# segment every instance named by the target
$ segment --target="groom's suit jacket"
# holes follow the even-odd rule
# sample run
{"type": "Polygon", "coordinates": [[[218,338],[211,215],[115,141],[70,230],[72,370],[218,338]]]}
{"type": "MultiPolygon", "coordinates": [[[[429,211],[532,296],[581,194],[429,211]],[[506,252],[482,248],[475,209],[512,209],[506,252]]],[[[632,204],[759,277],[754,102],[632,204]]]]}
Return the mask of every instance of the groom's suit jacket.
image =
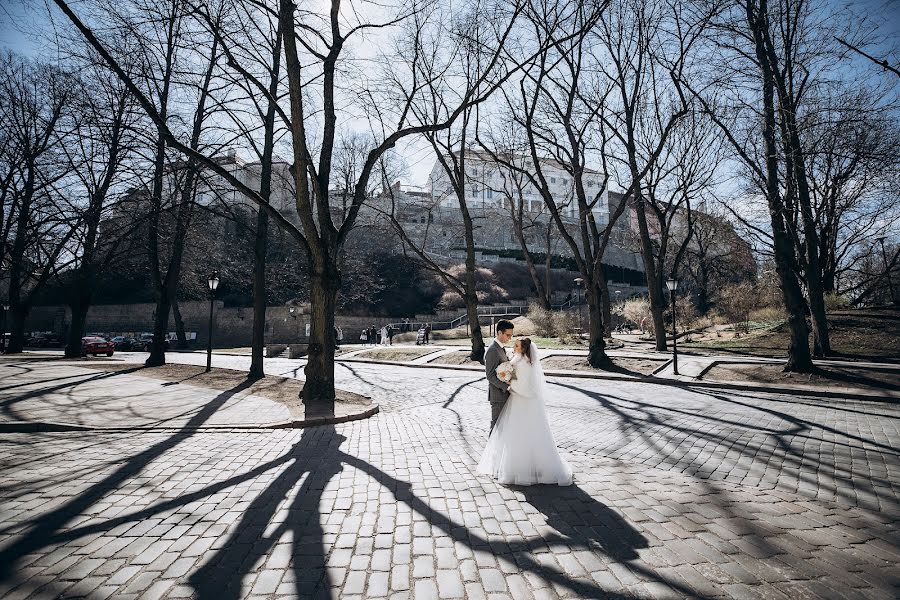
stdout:
{"type": "Polygon", "coordinates": [[[486,376],[489,384],[488,393],[488,399],[491,404],[502,404],[506,402],[509,396],[508,384],[500,380],[496,373],[496,369],[501,363],[508,362],[508,357],[505,350],[501,345],[494,341],[488,349],[485,355],[485,360],[486,376]]]}

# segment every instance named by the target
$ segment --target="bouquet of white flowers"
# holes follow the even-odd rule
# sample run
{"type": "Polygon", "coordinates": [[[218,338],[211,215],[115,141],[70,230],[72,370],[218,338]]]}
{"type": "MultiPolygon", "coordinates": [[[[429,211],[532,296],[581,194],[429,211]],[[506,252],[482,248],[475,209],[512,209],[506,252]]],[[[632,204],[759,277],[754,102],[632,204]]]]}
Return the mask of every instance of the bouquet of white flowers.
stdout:
{"type": "Polygon", "coordinates": [[[496,369],[496,373],[499,379],[507,384],[511,382],[516,376],[515,372],[515,368],[513,364],[509,361],[500,364],[496,369]]]}

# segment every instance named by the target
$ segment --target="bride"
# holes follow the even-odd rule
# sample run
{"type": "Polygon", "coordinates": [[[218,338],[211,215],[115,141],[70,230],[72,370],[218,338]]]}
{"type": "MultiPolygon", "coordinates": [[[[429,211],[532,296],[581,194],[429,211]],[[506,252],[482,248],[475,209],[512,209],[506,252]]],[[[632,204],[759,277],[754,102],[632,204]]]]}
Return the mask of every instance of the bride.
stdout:
{"type": "Polygon", "coordinates": [[[498,367],[498,377],[510,383],[510,395],[490,436],[478,466],[478,472],[493,476],[499,483],[517,485],[551,484],[564,486],[572,484],[572,469],[559,455],[547,418],[545,408],[546,384],[536,347],[528,337],[515,341],[513,360],[498,367]]]}

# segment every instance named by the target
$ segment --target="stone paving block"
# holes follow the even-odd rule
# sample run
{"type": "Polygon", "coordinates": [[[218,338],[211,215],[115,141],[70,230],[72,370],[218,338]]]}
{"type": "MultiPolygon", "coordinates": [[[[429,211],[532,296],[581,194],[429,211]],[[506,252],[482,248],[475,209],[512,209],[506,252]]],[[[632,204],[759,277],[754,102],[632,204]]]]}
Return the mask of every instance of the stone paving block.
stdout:
{"type": "MultiPolygon", "coordinates": [[[[189,598],[195,590],[184,582],[199,574],[237,596],[419,600],[418,596],[555,600],[603,595],[656,598],[701,596],[713,598],[895,597],[900,469],[895,449],[900,441],[900,407],[885,404],[667,387],[663,398],[655,385],[623,382],[558,379],[548,411],[557,441],[577,473],[575,487],[503,487],[473,472],[486,437],[483,378],[469,372],[403,369],[357,364],[354,372],[339,367],[340,384],[382,398],[382,414],[371,420],[303,430],[192,432],[171,445],[173,432],[12,434],[0,438],[0,459],[10,486],[0,491],[0,516],[7,526],[0,540],[22,576],[46,597],[93,588],[90,597],[130,598],[146,593],[189,598]],[[44,539],[29,537],[29,524],[43,520],[61,524],[44,539]],[[58,513],[73,501],[84,503],[80,514],[58,513]],[[101,498],[79,498],[87,489],[104,489],[101,498]],[[78,472],[92,473],[88,479],[57,483],[78,472]],[[326,568],[332,589],[323,583],[326,568]]],[[[296,362],[267,361],[267,372],[296,370],[296,362]]]]}

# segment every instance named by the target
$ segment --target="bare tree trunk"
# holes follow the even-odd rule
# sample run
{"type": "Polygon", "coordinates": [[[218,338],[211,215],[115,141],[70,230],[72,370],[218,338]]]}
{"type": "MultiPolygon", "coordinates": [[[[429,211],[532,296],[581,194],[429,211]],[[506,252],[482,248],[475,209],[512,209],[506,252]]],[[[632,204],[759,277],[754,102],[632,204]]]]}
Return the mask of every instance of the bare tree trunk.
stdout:
{"type": "Polygon", "coordinates": [[[467,314],[470,324],[470,337],[472,345],[471,349],[470,358],[474,361],[483,362],[485,351],[485,345],[482,334],[478,314],[478,303],[475,282],[474,252],[471,252],[471,258],[467,257],[467,267],[465,276],[466,286],[466,293],[464,298],[466,305],[467,314]],[[471,267],[468,265],[471,261],[471,267]]]}
{"type": "Polygon", "coordinates": [[[600,295],[603,318],[604,332],[604,336],[611,337],[612,333],[612,319],[610,295],[608,282],[602,268],[598,269],[597,282],[600,295]]]}
{"type": "Polygon", "coordinates": [[[334,333],[334,317],[341,280],[341,276],[336,265],[332,264],[313,273],[310,280],[311,316],[308,361],[304,370],[305,380],[302,392],[302,400],[306,408],[306,416],[327,415],[334,415],[335,390],[333,374],[335,346],[334,333]]]}
{"type": "Polygon", "coordinates": [[[605,351],[604,326],[602,305],[600,300],[601,292],[598,286],[587,285],[585,291],[589,315],[588,322],[589,336],[588,361],[590,365],[595,367],[608,366],[611,362],[605,351]]]}
{"type": "Polygon", "coordinates": [[[172,304],[172,312],[174,320],[175,330],[177,342],[176,347],[183,350],[188,349],[188,341],[186,335],[185,327],[177,299],[172,304]]]}
{"type": "Polygon", "coordinates": [[[268,228],[268,214],[262,210],[258,210],[255,236],[254,251],[253,294],[253,315],[251,349],[251,363],[248,378],[252,380],[264,378],[264,337],[266,313],[266,248],[268,228]]]}
{"type": "MultiPolygon", "coordinates": [[[[539,302],[542,308],[550,311],[549,293],[544,283],[542,283],[525,239],[523,229],[519,221],[516,220],[515,232],[525,259],[527,269],[534,285],[539,302]]],[[[549,283],[549,275],[545,278],[549,283]]]]}
{"type": "MultiPolygon", "coordinates": [[[[254,380],[264,377],[264,341],[267,298],[266,293],[266,253],[268,237],[268,213],[258,206],[254,248],[253,297],[253,317],[251,347],[251,364],[247,379],[254,380]]],[[[276,33],[269,89],[269,98],[264,119],[264,141],[261,159],[260,186],[260,197],[268,203],[271,195],[271,185],[273,164],[276,105],[274,99],[277,95],[279,82],[281,47],[281,30],[280,25],[276,33]]]]}
{"type": "Polygon", "coordinates": [[[71,319],[66,346],[64,352],[65,358],[76,358],[81,356],[82,343],[81,339],[84,335],[86,324],[86,319],[90,304],[90,298],[84,298],[83,295],[77,295],[68,302],[71,312],[71,319]]]}
{"type": "Polygon", "coordinates": [[[797,275],[795,249],[787,233],[784,221],[786,213],[780,194],[778,160],[776,113],[774,83],[770,64],[766,55],[762,33],[764,27],[768,27],[766,0],[761,0],[756,14],[751,0],[747,0],[747,19],[754,37],[757,59],[761,69],[763,112],[763,137],[766,162],[766,195],[770,211],[776,267],[784,297],[791,337],[789,344],[785,371],[810,372],[814,370],[809,349],[809,333],[804,312],[805,302],[797,275]]]}
{"type": "Polygon", "coordinates": [[[18,304],[11,303],[9,313],[9,328],[10,338],[6,350],[7,354],[20,353],[24,350],[25,336],[25,321],[29,311],[29,307],[18,304]]]}

